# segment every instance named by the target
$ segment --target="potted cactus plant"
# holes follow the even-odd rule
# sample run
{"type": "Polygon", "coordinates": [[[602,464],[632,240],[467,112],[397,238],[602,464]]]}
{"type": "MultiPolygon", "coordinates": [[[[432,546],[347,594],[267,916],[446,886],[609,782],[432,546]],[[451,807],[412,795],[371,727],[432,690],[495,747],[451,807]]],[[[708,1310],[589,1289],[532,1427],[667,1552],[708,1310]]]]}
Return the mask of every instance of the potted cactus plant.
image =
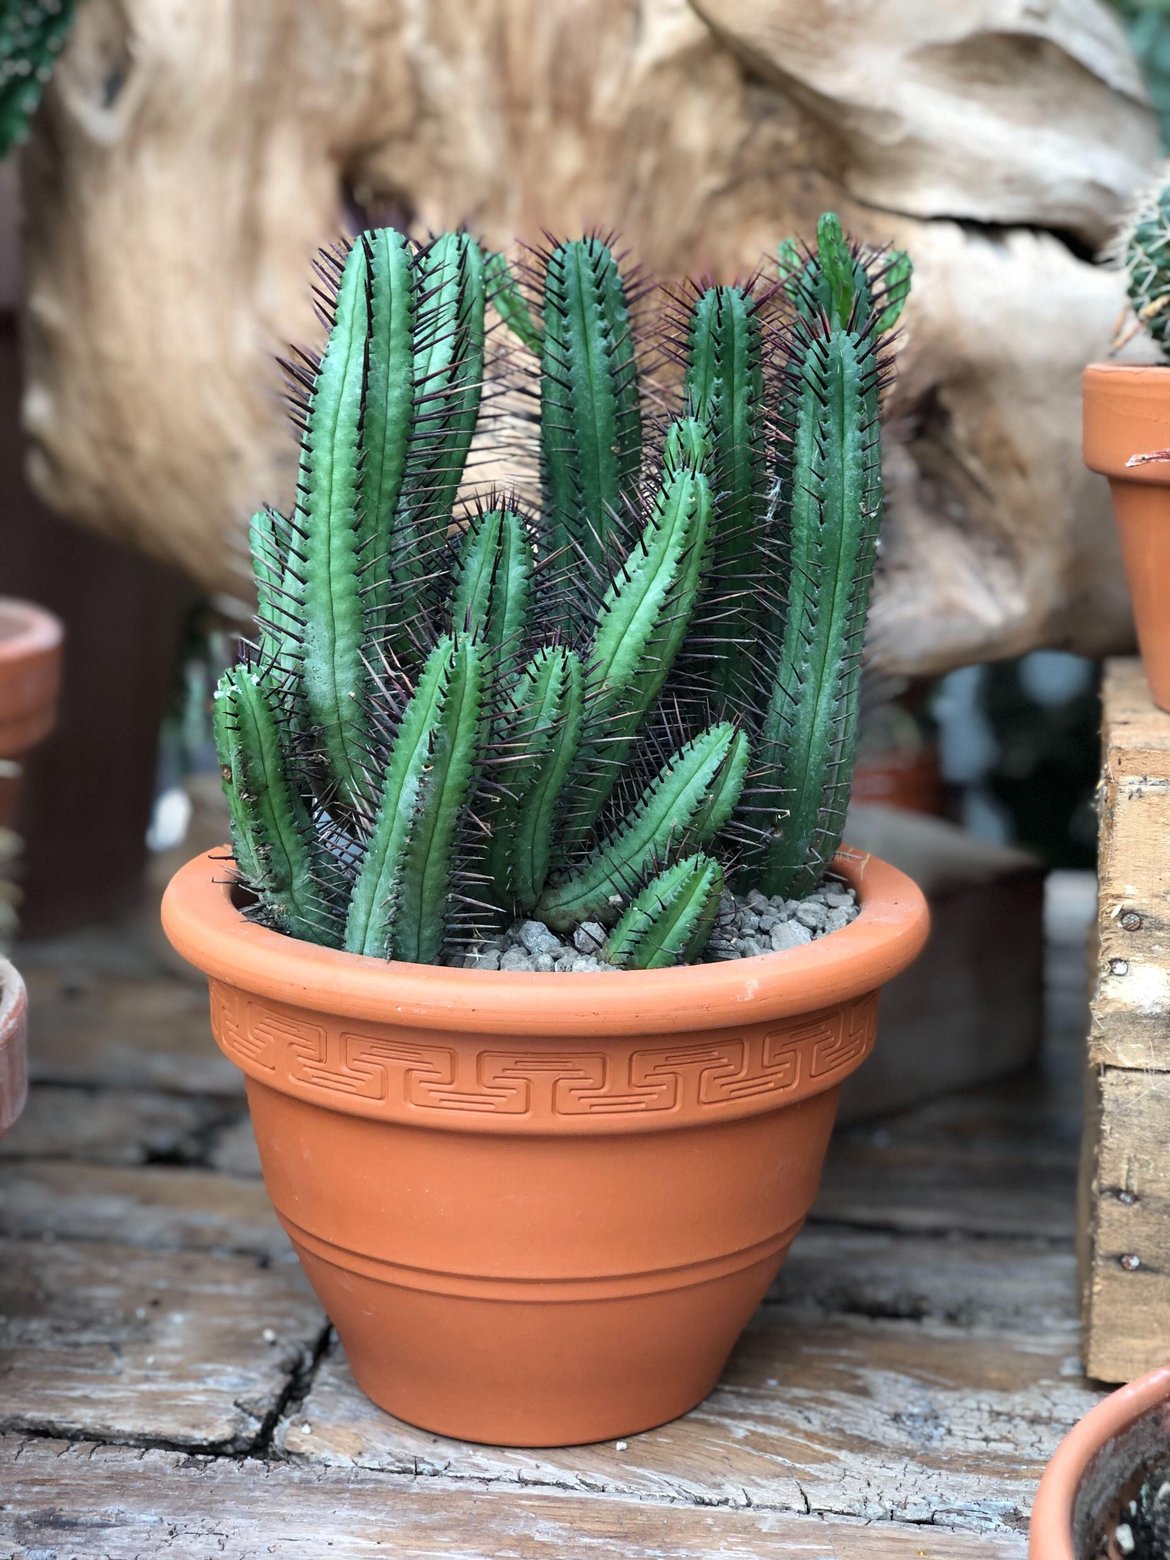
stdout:
{"type": "Polygon", "coordinates": [[[1047,1467],[1038,1490],[1030,1526],[1029,1560],[1164,1560],[1170,1553],[1170,1367],[1162,1366],[1109,1395],[1078,1423],[1061,1443],[1047,1467]]]}
{"type": "Polygon", "coordinates": [[[597,236],[554,244],[532,258],[529,286],[461,231],[420,247],[392,229],[367,233],[321,262],[329,333],[324,353],[290,363],[303,448],[291,515],[262,511],[251,524],[260,620],[257,642],[220,683],[214,713],[233,844],[180,870],[165,896],[163,922],[176,949],[209,975],[216,1041],[243,1069],[269,1193],[367,1394],[402,1419],[464,1438],[533,1445],[599,1440],[667,1421],[705,1397],[803,1221],[815,1192],[841,1083],[872,1047],[879,986],[913,959],[926,935],[926,907],[915,885],[881,861],[839,849],[853,754],[862,641],[882,503],[878,401],[890,369],[883,341],[905,302],[909,261],[849,244],[830,215],[810,252],[782,245],[778,282],[702,287],[657,309],[597,236]],[[487,443],[539,468],[538,496],[458,501],[470,452],[487,443]],[[504,354],[484,332],[489,302],[518,339],[504,354]]]}
{"type": "Polygon", "coordinates": [[[1089,468],[1108,477],[1143,663],[1152,696],[1160,708],[1170,709],[1170,613],[1164,586],[1170,572],[1170,379],[1165,358],[1170,349],[1170,183],[1164,183],[1144,198],[1117,240],[1117,253],[1124,270],[1132,318],[1122,341],[1144,329],[1161,359],[1153,365],[1107,362],[1089,364],[1083,379],[1084,459],[1089,468]]]}

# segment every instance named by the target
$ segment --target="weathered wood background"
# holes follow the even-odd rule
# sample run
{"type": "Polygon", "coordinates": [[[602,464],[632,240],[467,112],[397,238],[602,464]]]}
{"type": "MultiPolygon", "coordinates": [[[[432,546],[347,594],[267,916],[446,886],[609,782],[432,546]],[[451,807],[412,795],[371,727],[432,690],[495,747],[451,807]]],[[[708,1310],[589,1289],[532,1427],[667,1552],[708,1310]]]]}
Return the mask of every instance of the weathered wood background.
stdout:
{"type": "Polygon", "coordinates": [[[260,501],[288,502],[294,461],[272,356],[290,341],[315,340],[307,260],[317,245],[365,218],[398,218],[428,229],[466,220],[494,244],[592,223],[619,228],[650,269],[668,277],[706,268],[723,278],[754,268],[781,236],[834,205],[861,236],[905,244],[918,267],[891,429],[892,514],[871,638],[877,663],[915,674],[1054,642],[1094,653],[1129,642],[1129,616],[1102,482],[1083,473],[1079,457],[1079,369],[1106,352],[1122,299],[1119,279],[1090,261],[1157,157],[1156,128],[1118,24],[1101,0],[733,0],[490,0],[473,7],[447,0],[87,0],[39,119],[26,160],[28,385],[23,409],[35,485],[65,514],[152,551],[214,588],[244,591],[240,529],[260,501]]]}
{"type": "Polygon", "coordinates": [[[1087,1367],[1102,1380],[1122,1382],[1163,1363],[1170,1348],[1170,1169],[1166,1149],[1170,1102],[1170,856],[1170,716],[1154,707],[1138,660],[1110,664],[1103,689],[1103,752],[1096,972],[1086,1063],[1087,1126],[1082,1169],[1082,1268],[1087,1367]]]}
{"type": "Polygon", "coordinates": [[[381,1552],[472,1560],[623,1553],[637,1560],[776,1560],[1023,1560],[1027,1516],[1039,1471],[1061,1435],[1100,1395],[1079,1373],[1074,1198],[1090,879],[1060,878],[1049,901],[1049,1037],[1041,1065],[1023,1076],[838,1134],[815,1213],[710,1400],[679,1422],[624,1442],[539,1453],[466,1445],[414,1430],[376,1411],[357,1389],[265,1199],[236,1073],[209,1041],[204,990],[159,961],[134,925],[26,947],[22,955],[35,1016],[33,1092],[25,1118],[0,1141],[0,1554],[62,1560],[97,1554],[115,1560],[360,1556],[381,1552]]]}

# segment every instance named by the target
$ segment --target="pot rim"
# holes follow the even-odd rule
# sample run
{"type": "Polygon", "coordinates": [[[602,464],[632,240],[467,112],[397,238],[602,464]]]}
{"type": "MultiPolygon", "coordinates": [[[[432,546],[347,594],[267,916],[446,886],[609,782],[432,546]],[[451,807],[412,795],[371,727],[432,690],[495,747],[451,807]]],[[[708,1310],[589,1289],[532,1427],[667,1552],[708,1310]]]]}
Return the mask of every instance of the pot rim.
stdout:
{"type": "Polygon", "coordinates": [[[10,663],[56,650],[63,640],[63,625],[58,617],[38,604],[20,599],[0,595],[0,663],[10,663]]]}
{"type": "Polygon", "coordinates": [[[1090,1466],[1108,1443],[1160,1403],[1170,1400],[1170,1364],[1160,1366],[1110,1394],[1086,1414],[1061,1441],[1046,1468],[1038,1488],[1031,1517],[1029,1551],[1030,1560],[1077,1560],[1072,1536],[1076,1497],[1090,1466]]]}
{"type": "Polygon", "coordinates": [[[302,942],[248,921],[232,902],[228,847],[198,856],[175,873],[164,895],[161,921],[176,951],[212,979],[273,1000],[362,1020],[477,1034],[622,1036],[720,1027],[737,1023],[748,1010],[754,1022],[818,1011],[874,990],[910,964],[925,944],[930,913],[921,890],[908,876],[876,856],[843,848],[831,865],[858,893],[862,911],[850,925],[799,948],[742,959],[662,970],[564,973],[489,971],[386,961],[302,942]]]}
{"type": "Polygon", "coordinates": [[[1087,365],[1082,374],[1083,434],[1083,457],[1089,469],[1109,478],[1111,482],[1163,488],[1170,485],[1170,462],[1129,463],[1135,456],[1164,449],[1170,442],[1170,363],[1145,364],[1098,362],[1087,365]]]}
{"type": "Polygon", "coordinates": [[[23,979],[16,967],[8,960],[0,956],[0,1047],[7,1043],[18,1026],[27,1001],[27,995],[23,979]]]}

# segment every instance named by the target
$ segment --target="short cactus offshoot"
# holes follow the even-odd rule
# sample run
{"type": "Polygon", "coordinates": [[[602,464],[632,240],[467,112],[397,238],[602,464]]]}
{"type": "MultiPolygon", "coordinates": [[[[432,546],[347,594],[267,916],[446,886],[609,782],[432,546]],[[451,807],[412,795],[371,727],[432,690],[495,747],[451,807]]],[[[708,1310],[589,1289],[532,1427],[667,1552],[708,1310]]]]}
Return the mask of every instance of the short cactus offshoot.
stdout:
{"type": "Polygon", "coordinates": [[[516,915],[535,916],[561,932],[597,920],[610,927],[605,957],[628,968],[657,968],[701,957],[727,881],[791,895],[816,886],[837,846],[851,769],[858,665],[881,502],[877,409],[885,373],[879,340],[897,318],[910,276],[904,257],[859,251],[825,218],[815,252],[781,251],[782,286],[704,287],[648,340],[661,360],[680,357],[677,415],[660,425],[643,382],[642,301],[607,244],[595,236],[554,245],[534,259],[526,284],[464,232],[419,247],[392,229],[370,232],[318,264],[329,334],[324,354],[287,363],[302,443],[296,501],[288,517],[264,509],[251,523],[260,630],[253,651],[219,683],[214,721],[238,869],[256,919],[295,937],[378,957],[429,963],[516,915]],[[535,514],[504,492],[476,505],[458,500],[484,399],[488,305],[516,338],[538,425],[542,498],[535,514]]]}

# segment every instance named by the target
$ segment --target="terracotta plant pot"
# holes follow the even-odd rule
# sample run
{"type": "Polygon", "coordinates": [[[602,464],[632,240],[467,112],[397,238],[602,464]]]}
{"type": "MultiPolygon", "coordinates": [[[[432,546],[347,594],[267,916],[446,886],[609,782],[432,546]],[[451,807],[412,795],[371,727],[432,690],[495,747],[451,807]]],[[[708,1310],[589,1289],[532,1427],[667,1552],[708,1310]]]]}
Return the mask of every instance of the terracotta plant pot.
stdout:
{"type": "MultiPolygon", "coordinates": [[[[51,733],[55,722],[61,670],[63,631],[60,621],[47,610],[28,602],[0,596],[0,760],[10,762],[19,759],[51,733]]],[[[12,827],[17,803],[17,776],[13,773],[0,775],[0,826],[12,827]]]]}
{"type": "Polygon", "coordinates": [[[54,726],[59,685],[63,629],[58,619],[45,609],[27,602],[0,596],[0,759],[18,758],[46,737],[54,726]]]}
{"type": "Polygon", "coordinates": [[[1085,464],[1109,480],[1142,659],[1152,697],[1159,708],[1170,709],[1170,459],[1130,464],[1135,459],[1170,448],[1170,366],[1136,366],[1103,363],[1088,366],[1083,379],[1083,448],[1085,464]]]}
{"type": "Polygon", "coordinates": [[[856,855],[837,864],[861,894],[863,912],[852,925],[800,950],[677,970],[553,975],[465,970],[376,961],[293,941],[248,922],[233,905],[221,852],[197,858],[174,877],[163,902],[163,926],[178,951],[209,976],[214,1037],[243,1071],[268,1191],[308,1275],[338,1331],[357,1382],[376,1403],[408,1422],[455,1437],[517,1445],[558,1445],[605,1439],[651,1427],[685,1412],[712,1390],[733,1344],[773,1278],[816,1193],[841,1085],[874,1044],[878,988],[913,960],[928,932],[926,902],[912,881],[876,858],[856,855]]]}
{"type": "Polygon", "coordinates": [[[932,742],[914,750],[891,750],[867,755],[856,764],[850,795],[852,802],[883,805],[942,818],[946,809],[946,798],[938,747],[932,742]]]}
{"type": "Polygon", "coordinates": [[[1033,1508],[1028,1560],[1097,1560],[1117,1553],[1110,1541],[1125,1504],[1132,1499],[1143,1475],[1170,1465],[1170,1366],[1160,1367],[1110,1395],[1085,1416],[1063,1440],[1044,1473],[1033,1508]]]}
{"type": "Polygon", "coordinates": [[[21,1113],[27,1096],[27,996],[23,981],[18,971],[6,960],[0,959],[0,1133],[8,1129],[21,1113]]]}

